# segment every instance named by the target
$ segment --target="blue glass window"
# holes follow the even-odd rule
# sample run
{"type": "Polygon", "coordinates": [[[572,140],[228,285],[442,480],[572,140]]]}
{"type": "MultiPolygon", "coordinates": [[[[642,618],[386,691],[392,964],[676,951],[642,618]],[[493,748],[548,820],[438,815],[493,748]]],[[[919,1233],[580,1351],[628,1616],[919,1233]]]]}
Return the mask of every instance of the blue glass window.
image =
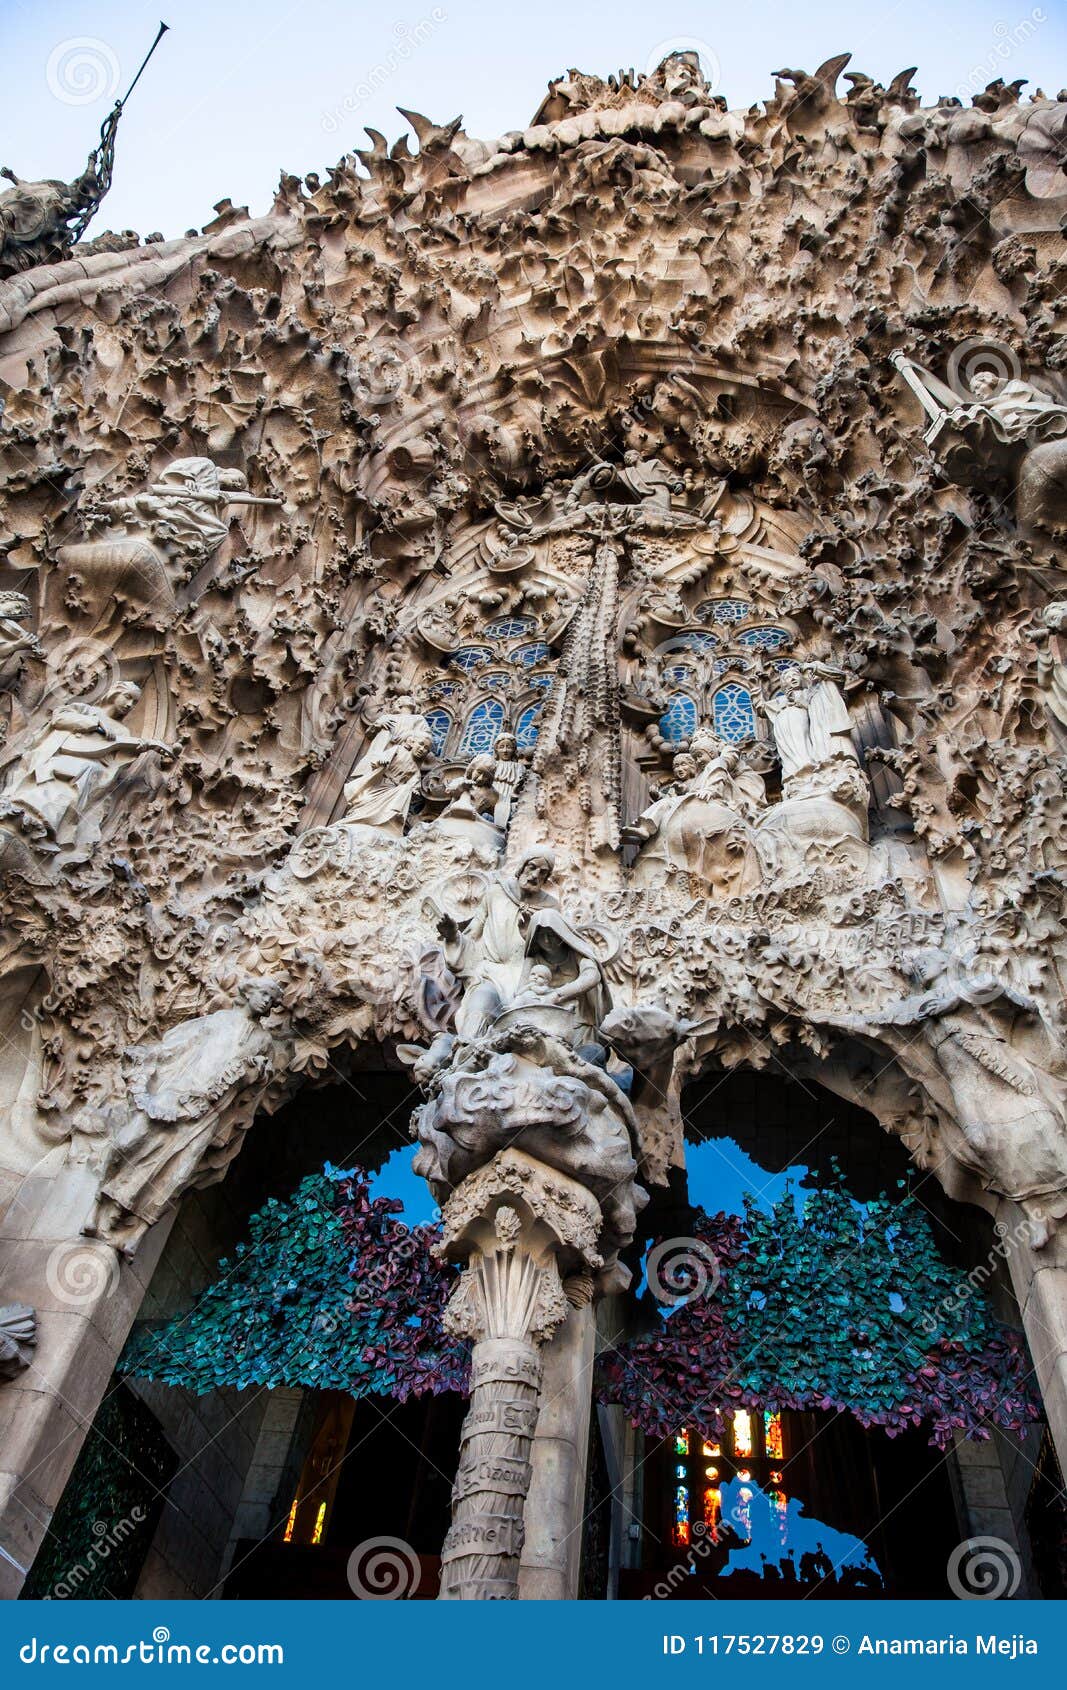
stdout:
{"type": "Polygon", "coordinates": [[[692,682],[694,671],[685,663],[675,663],[667,666],[663,669],[663,679],[683,684],[692,682]]]}
{"type": "Polygon", "coordinates": [[[468,647],[459,649],[451,654],[451,661],[454,666],[468,673],[483,663],[489,662],[494,655],[489,648],[479,647],[468,647]]]}
{"type": "Polygon", "coordinates": [[[504,706],[498,700],[491,699],[480,702],[474,709],[468,721],[461,747],[461,754],[470,757],[492,751],[504,723],[504,706]]]}
{"type": "Polygon", "coordinates": [[[426,712],[425,718],[430,728],[433,740],[433,751],[436,756],[442,755],[452,722],[450,715],[444,709],[432,709],[426,712]]]}
{"type": "Polygon", "coordinates": [[[519,750],[529,750],[534,746],[538,738],[539,726],[540,705],[531,705],[524,710],[519,717],[516,727],[516,742],[519,750]]]}
{"type": "Polygon", "coordinates": [[[660,720],[660,733],[669,744],[691,739],[697,725],[697,710],[693,699],[682,693],[676,693],[670,699],[667,710],[660,720]]]}
{"type": "Polygon", "coordinates": [[[752,614],[752,606],[750,602],[737,599],[725,599],[718,601],[709,601],[704,613],[721,626],[729,626],[746,620],[752,614]]]}
{"type": "Polygon", "coordinates": [[[501,617],[488,624],[485,629],[486,637],[493,639],[512,639],[527,635],[536,625],[533,618],[523,617],[501,617]]]}
{"type": "Polygon", "coordinates": [[[789,642],[789,636],[786,631],[780,628],[760,628],[744,631],[738,635],[739,642],[747,647],[769,651],[776,651],[789,642]]]}
{"type": "Polygon", "coordinates": [[[549,646],[543,641],[538,641],[522,647],[512,654],[512,661],[525,667],[530,668],[548,660],[550,653],[549,646]]]}
{"type": "Polygon", "coordinates": [[[719,644],[718,636],[708,631],[700,630],[691,630],[684,633],[671,642],[673,649],[688,649],[696,651],[707,651],[715,649],[719,644]]]}
{"type": "Polygon", "coordinates": [[[728,682],[717,691],[713,700],[713,720],[715,730],[719,737],[731,743],[737,743],[755,736],[755,717],[750,692],[737,682],[728,682]]]}
{"type": "Polygon", "coordinates": [[[531,687],[545,689],[549,689],[553,684],[554,676],[550,674],[539,674],[528,677],[527,684],[531,687]]]}
{"type": "Polygon", "coordinates": [[[484,685],[493,689],[506,689],[511,686],[513,678],[510,674],[497,671],[483,678],[484,685]]]}

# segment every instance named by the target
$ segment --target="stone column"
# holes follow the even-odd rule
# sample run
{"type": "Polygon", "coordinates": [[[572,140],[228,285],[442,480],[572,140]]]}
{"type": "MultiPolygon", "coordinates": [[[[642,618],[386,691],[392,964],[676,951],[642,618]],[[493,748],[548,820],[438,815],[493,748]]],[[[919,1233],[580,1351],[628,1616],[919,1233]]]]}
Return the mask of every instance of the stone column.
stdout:
{"type": "Polygon", "coordinates": [[[577,1597],[585,1502],[595,1331],[592,1305],[588,1301],[570,1310],[563,1326],[544,1348],[540,1407],[531,1455],[531,1483],[525,1511],[525,1538],[519,1574],[518,1595],[523,1600],[571,1600],[577,1597]]]}
{"type": "Polygon", "coordinates": [[[441,1600],[516,1599],[525,1531],[524,1517],[533,1469],[530,1453],[538,1418],[543,1374],[541,1347],[567,1320],[570,1307],[562,1277],[572,1273],[586,1301],[590,1271],[601,1264],[596,1245],[601,1222],[600,1207],[583,1185],[510,1148],[464,1182],[443,1209],[444,1253],[468,1264],[449,1305],[445,1323],[454,1334],[474,1339],[471,1400],[463,1430],[459,1465],[453,1492],[453,1520],[442,1551],[441,1600]]]}
{"type": "Polygon", "coordinates": [[[1005,1255],[1061,1471],[1067,1472],[1067,1225],[1061,1222],[1046,1245],[1036,1250],[1028,1243],[1030,1224],[1018,1205],[1004,1198],[997,1209],[997,1231],[1002,1242],[998,1247],[1005,1255]]]}

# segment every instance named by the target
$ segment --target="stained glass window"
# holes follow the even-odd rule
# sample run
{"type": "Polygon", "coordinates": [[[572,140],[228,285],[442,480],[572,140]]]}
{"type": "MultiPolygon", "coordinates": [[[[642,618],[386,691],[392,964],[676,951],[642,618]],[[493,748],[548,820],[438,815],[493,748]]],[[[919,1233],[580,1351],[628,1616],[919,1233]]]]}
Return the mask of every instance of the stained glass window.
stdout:
{"type": "Polygon", "coordinates": [[[719,1457],[721,1454],[721,1449],[719,1444],[710,1442],[706,1440],[702,1442],[702,1455],[706,1457],[719,1457]]]}
{"type": "Polygon", "coordinates": [[[292,1541],[298,1510],[298,1499],[294,1498],[287,1520],[283,1536],[283,1541],[288,1544],[292,1541]]]}
{"type": "Polygon", "coordinates": [[[689,1491],[687,1486],[683,1484],[675,1488],[673,1535],[675,1546],[686,1546],[690,1543],[689,1491]]]}
{"type": "Polygon", "coordinates": [[[738,599],[725,599],[717,601],[708,601],[707,607],[701,607],[706,615],[720,625],[729,626],[746,620],[752,612],[752,606],[749,602],[738,599]]]}
{"type": "Polygon", "coordinates": [[[451,654],[451,661],[454,666],[468,673],[482,664],[491,661],[494,654],[489,648],[473,646],[459,649],[451,654]]]}
{"type": "Polygon", "coordinates": [[[694,672],[686,663],[675,663],[664,668],[663,673],[664,679],[678,683],[688,683],[692,681],[694,672]]]}
{"type": "Polygon", "coordinates": [[[714,1544],[718,1542],[718,1527],[721,1515],[721,1492],[718,1486],[709,1486],[704,1489],[703,1504],[703,1513],[705,1530],[707,1535],[714,1544]]]}
{"type": "Polygon", "coordinates": [[[538,641],[522,647],[512,654],[511,661],[517,663],[526,668],[531,668],[547,660],[550,655],[550,647],[543,641],[538,641]]]}
{"type": "Polygon", "coordinates": [[[514,678],[506,672],[495,672],[482,678],[483,684],[489,688],[496,690],[508,689],[512,684],[514,678]]]}
{"type": "Polygon", "coordinates": [[[326,1512],[326,1502],[319,1503],[311,1540],[312,1545],[317,1545],[321,1543],[323,1535],[326,1512]]]}
{"type": "Polygon", "coordinates": [[[674,1450],[677,1455],[687,1455],[689,1452],[689,1435],[687,1430],[683,1429],[682,1431],[675,1435],[674,1444],[674,1450]]]}
{"type": "Polygon", "coordinates": [[[733,1454],[738,1459],[750,1458],[753,1454],[753,1433],[751,1413],[747,1410],[736,1410],[733,1416],[733,1454]]]}
{"type": "Polygon", "coordinates": [[[736,682],[727,682],[715,693],[713,701],[713,718],[715,730],[719,737],[730,743],[738,743],[755,736],[755,716],[750,693],[747,688],[736,682]]]}
{"type": "Polygon", "coordinates": [[[510,639],[522,637],[530,632],[536,625],[532,618],[522,617],[501,617],[486,625],[485,632],[487,637],[493,639],[510,639]]]}
{"type": "Polygon", "coordinates": [[[526,677],[526,684],[532,687],[547,689],[553,685],[554,676],[550,674],[538,674],[526,677]]]}
{"type": "Polygon", "coordinates": [[[531,749],[535,744],[538,738],[539,726],[540,705],[531,705],[522,712],[518,719],[515,736],[518,749],[523,750],[531,749]]]}
{"type": "Polygon", "coordinates": [[[771,1460],[779,1461],[784,1458],[784,1453],[781,1416],[779,1412],[767,1409],[764,1413],[764,1443],[766,1456],[771,1460]]]}
{"type": "Polygon", "coordinates": [[[691,738],[697,726],[697,710],[694,700],[685,694],[677,693],[671,697],[667,710],[660,720],[660,731],[664,739],[670,743],[677,743],[691,738]]]}
{"type": "Polygon", "coordinates": [[[426,712],[425,718],[430,728],[432,737],[434,755],[439,756],[443,754],[445,745],[452,723],[450,715],[444,709],[433,709],[426,712]]]}
{"type": "Polygon", "coordinates": [[[687,649],[697,651],[707,651],[715,649],[720,644],[717,636],[709,631],[701,630],[690,630],[679,636],[672,643],[674,649],[687,649]]]}
{"type": "Polygon", "coordinates": [[[686,1463],[678,1463],[675,1468],[675,1477],[679,1480],[685,1480],[688,1472],[686,1463]]]}
{"type": "Polygon", "coordinates": [[[741,632],[737,637],[740,643],[748,647],[770,651],[776,651],[789,642],[790,635],[782,628],[758,628],[741,632]]]}
{"type": "Polygon", "coordinates": [[[504,707],[497,699],[488,699],[479,703],[470,716],[461,746],[461,754],[470,757],[491,751],[504,724],[504,707]]]}

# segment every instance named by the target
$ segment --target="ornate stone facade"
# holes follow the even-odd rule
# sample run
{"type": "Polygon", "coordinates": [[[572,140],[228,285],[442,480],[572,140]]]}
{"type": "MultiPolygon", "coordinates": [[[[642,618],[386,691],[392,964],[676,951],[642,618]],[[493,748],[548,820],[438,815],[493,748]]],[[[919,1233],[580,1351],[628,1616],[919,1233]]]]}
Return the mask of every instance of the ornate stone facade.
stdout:
{"type": "MultiPolygon", "coordinates": [[[[684,1159],[677,1095],[684,1078],[777,1057],[870,1110],[954,1196],[1027,1215],[1034,1262],[1062,1275],[1067,1192],[1067,1069],[1063,1054],[1065,697],[1060,543],[1067,526],[1067,390],[1060,375],[1065,178],[1047,158],[1067,105],[995,84],[973,104],[921,108],[905,73],[886,89],[832,61],[813,76],[783,71],[766,105],[730,113],[684,54],[634,83],[573,74],[553,85],[533,125],[488,143],[416,119],[420,150],[374,142],[318,179],[283,176],[271,214],[254,220],[228,206],[200,237],[23,264],[0,285],[1,985],[17,1058],[5,1063],[4,1199],[48,1179],[66,1191],[56,1246],[129,1255],[190,1188],[221,1178],[253,1120],[358,1051],[408,1065],[427,1096],[413,1123],[419,1168],[451,1208],[477,1193],[458,1313],[483,1350],[464,1459],[491,1460],[493,1437],[528,1438],[565,1247],[609,1288],[646,1192],[684,1159]],[[508,1159],[575,1197],[582,1239],[484,1185],[508,1159]],[[490,1268],[531,1316],[504,1331],[488,1318],[490,1268]]],[[[516,1576],[469,1563],[485,1523],[464,1482],[445,1559],[458,1596],[516,1576]]],[[[1067,1442],[1067,1331],[1038,1358],[1056,1438],[1067,1442]]],[[[16,1227],[2,1244],[28,1303],[43,1260],[16,1227]]],[[[522,1537],[514,1509],[493,1554],[514,1563],[522,1537]]]]}

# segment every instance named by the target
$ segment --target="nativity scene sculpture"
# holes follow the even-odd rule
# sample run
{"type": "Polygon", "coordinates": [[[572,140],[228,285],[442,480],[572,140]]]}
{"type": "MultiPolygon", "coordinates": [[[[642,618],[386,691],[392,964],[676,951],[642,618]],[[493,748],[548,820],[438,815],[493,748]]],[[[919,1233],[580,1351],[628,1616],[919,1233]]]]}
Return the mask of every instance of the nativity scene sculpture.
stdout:
{"type": "MultiPolygon", "coordinates": [[[[777,1064],[865,1110],[953,1195],[1021,1231],[1016,1291],[1056,1264],[1067,1213],[1067,1101],[1063,1007],[1067,623],[1056,544],[1067,528],[1067,403],[1051,340],[1063,282],[1058,240],[1064,102],[988,90],[971,109],[920,106],[907,78],[836,91],[843,60],[783,75],[764,106],[731,113],[684,54],[644,77],[561,77],[532,124],[486,143],[420,119],[420,152],[381,143],[319,178],[284,178],[270,213],[252,219],[224,200],[205,230],[175,242],[73,244],[104,180],[19,184],[0,194],[0,355],[4,377],[0,629],[0,973],[6,988],[4,1180],[69,1178],[56,1222],[133,1283],[124,1261],[197,1185],[220,1178],[258,1118],[354,1065],[414,1082],[414,1164],[443,1208],[445,1255],[463,1269],[451,1320],[479,1352],[444,1582],[449,1599],[516,1594],[541,1379],[577,1332],[587,1342],[638,1255],[646,1191],[671,1202],[686,1174],[683,1085],[777,1064]],[[999,378],[966,373],[964,334],[1011,337],[999,378]],[[483,1462],[507,1466],[499,1512],[480,1481],[483,1462]],[[502,1401],[513,1443],[479,1418],[502,1401]]],[[[28,1283],[8,1321],[2,1369],[18,1372],[30,1350],[28,1283]]]]}

